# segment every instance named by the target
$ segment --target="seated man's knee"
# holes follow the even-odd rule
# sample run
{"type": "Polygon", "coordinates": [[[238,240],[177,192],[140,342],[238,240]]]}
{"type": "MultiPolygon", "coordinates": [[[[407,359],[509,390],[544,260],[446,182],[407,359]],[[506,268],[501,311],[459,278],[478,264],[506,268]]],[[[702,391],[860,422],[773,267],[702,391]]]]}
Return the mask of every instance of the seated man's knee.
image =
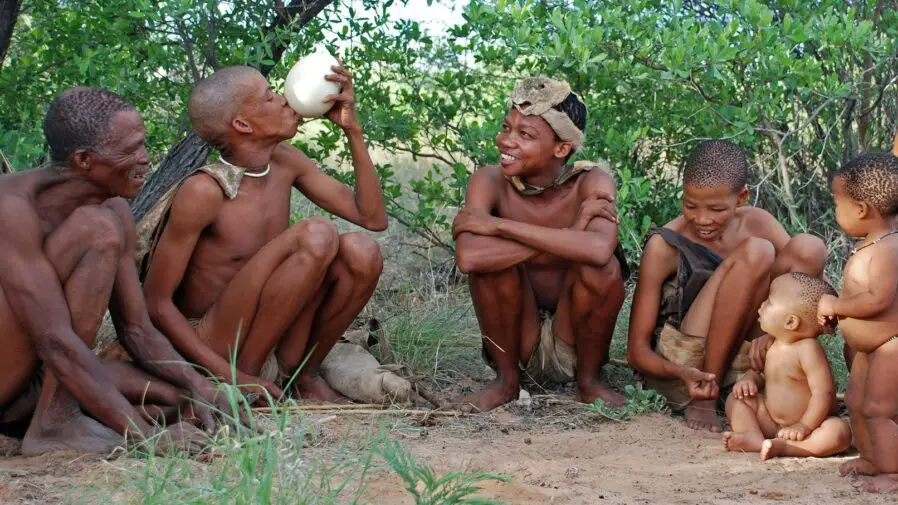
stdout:
{"type": "Polygon", "coordinates": [[[502,300],[515,299],[520,296],[521,286],[521,273],[518,267],[512,267],[507,269],[494,272],[490,272],[474,273],[468,274],[468,279],[474,292],[491,291],[491,296],[498,300],[502,300]]]}
{"type": "Polygon", "coordinates": [[[800,234],[793,237],[787,244],[785,251],[793,260],[792,270],[817,275],[822,273],[826,260],[827,254],[827,249],[823,240],[818,237],[808,234],[800,234]]]}
{"type": "Polygon", "coordinates": [[[321,217],[315,217],[298,222],[287,231],[295,252],[301,252],[312,257],[316,260],[328,264],[333,261],[337,253],[339,244],[339,235],[335,225],[328,219],[321,217]]]}
{"type": "Polygon", "coordinates": [[[374,283],[379,279],[383,269],[383,259],[379,245],[372,237],[364,233],[354,232],[341,235],[339,239],[338,257],[347,264],[354,278],[361,282],[374,283]]]}
{"type": "Polygon", "coordinates": [[[769,273],[775,260],[776,254],[775,248],[771,242],[765,239],[757,237],[750,237],[741,244],[738,250],[738,259],[750,267],[752,272],[762,275],[769,273]]]}
{"type": "Polygon", "coordinates": [[[121,253],[124,246],[124,227],[120,217],[110,208],[98,205],[82,206],[75,210],[70,217],[79,224],[84,234],[84,239],[92,250],[114,253],[121,253]]]}
{"type": "Polygon", "coordinates": [[[572,267],[579,283],[585,287],[590,291],[596,293],[604,293],[615,288],[619,284],[623,286],[622,281],[620,265],[616,257],[612,257],[610,261],[601,267],[583,264],[577,264],[572,267]]]}
{"type": "Polygon", "coordinates": [[[853,438],[851,429],[849,423],[842,419],[835,419],[831,421],[837,424],[835,431],[836,444],[838,452],[844,451],[850,447],[853,438]]]}

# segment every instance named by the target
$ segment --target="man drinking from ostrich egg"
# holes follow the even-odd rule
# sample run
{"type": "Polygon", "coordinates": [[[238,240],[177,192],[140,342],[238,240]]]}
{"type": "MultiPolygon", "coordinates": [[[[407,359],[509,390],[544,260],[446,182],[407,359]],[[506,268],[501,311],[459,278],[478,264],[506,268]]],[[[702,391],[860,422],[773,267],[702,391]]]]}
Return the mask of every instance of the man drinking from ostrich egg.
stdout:
{"type": "Polygon", "coordinates": [[[324,174],[312,160],[288,143],[303,118],[284,97],[272,90],[264,77],[254,68],[239,66],[221,69],[197,84],[189,97],[188,110],[194,130],[219,151],[212,162],[185,179],[155,211],[159,221],[144,263],[146,299],[153,322],[184,356],[213,374],[231,380],[230,356],[236,355],[236,380],[246,392],[282,395],[278,383],[302,367],[294,383],[301,397],[332,402],[346,401],[319,376],[321,361],[371,297],[383,268],[379,245],[366,233],[339,234],[333,223],[320,216],[289,224],[291,192],[295,188],[326,211],[372,231],[385,230],[387,221],[382,189],[367,149],[356,113],[352,77],[334,58],[318,74],[303,63],[304,75],[288,77],[287,88],[313,86],[336,82],[336,93],[323,97],[325,117],[343,129],[350,145],[356,181],[354,190],[324,174]]]}

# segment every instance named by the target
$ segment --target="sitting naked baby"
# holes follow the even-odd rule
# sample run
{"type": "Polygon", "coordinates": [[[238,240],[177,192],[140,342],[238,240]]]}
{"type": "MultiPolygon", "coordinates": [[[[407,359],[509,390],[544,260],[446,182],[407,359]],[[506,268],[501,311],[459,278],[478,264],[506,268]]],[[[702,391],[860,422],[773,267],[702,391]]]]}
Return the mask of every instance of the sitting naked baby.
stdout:
{"type": "Polygon", "coordinates": [[[735,386],[726,403],[726,413],[733,430],[722,435],[728,451],[760,452],[762,461],[778,456],[804,456],[825,457],[840,453],[850,447],[851,431],[848,423],[838,417],[833,375],[822,346],[815,338],[824,331],[815,314],[820,297],[835,294],[835,290],[823,279],[794,271],[773,280],[768,298],[759,309],[761,328],[775,340],[766,353],[764,371],[750,370],[735,386]]]}

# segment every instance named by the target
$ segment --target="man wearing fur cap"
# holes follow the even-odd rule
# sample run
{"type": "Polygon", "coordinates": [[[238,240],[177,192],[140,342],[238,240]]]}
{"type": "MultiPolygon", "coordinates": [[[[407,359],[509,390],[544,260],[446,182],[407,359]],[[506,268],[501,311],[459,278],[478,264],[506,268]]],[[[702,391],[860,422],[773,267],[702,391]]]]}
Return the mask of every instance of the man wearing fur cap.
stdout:
{"type": "Polygon", "coordinates": [[[509,109],[496,142],[500,152],[500,164],[480,168],[470,179],[465,205],[453,224],[459,268],[469,275],[471,294],[483,336],[483,352],[488,363],[498,372],[495,380],[481,392],[457,401],[464,406],[486,412],[517,397],[521,380],[537,384],[578,382],[578,400],[590,403],[600,398],[618,407],[625,399],[599,380],[599,373],[606,360],[617,316],[623,301],[627,269],[618,244],[614,181],[606,171],[607,163],[566,162],[583,145],[587,108],[567,83],[539,76],[523,80],[511,94],[509,109]]]}

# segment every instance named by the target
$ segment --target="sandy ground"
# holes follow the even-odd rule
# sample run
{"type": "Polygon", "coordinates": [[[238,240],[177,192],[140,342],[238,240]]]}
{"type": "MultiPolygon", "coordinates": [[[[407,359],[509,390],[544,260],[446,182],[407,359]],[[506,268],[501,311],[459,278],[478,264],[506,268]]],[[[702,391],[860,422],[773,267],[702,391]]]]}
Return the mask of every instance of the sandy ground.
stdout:
{"type": "MultiPolygon", "coordinates": [[[[697,433],[686,427],[681,421],[667,416],[654,414],[623,422],[606,422],[593,429],[576,428],[571,430],[544,428],[534,431],[500,430],[487,436],[457,438],[444,436],[437,429],[427,437],[405,444],[421,461],[443,470],[475,467],[512,476],[511,483],[488,485],[481,495],[516,504],[567,504],[571,505],[616,504],[710,504],[787,502],[796,504],[845,503],[895,503],[898,498],[863,495],[854,487],[864,481],[859,477],[840,478],[837,473],[838,464],[848,458],[810,459],[784,458],[760,464],[757,454],[731,454],[724,451],[719,435],[697,433]]],[[[388,484],[382,483],[373,487],[369,494],[372,503],[385,504],[413,503],[388,484]]],[[[505,421],[512,428],[517,420],[510,414],[505,421]]]]}
{"type": "MultiPolygon", "coordinates": [[[[510,476],[510,483],[487,483],[480,495],[513,504],[680,504],[769,503],[776,501],[798,504],[841,503],[895,503],[898,498],[863,495],[855,488],[865,479],[861,477],[839,478],[836,470],[846,457],[823,459],[780,459],[761,464],[756,454],[731,454],[724,451],[719,435],[697,433],[689,429],[678,419],[653,413],[630,421],[577,423],[561,415],[537,424],[525,415],[502,409],[472,422],[447,421],[399,438],[419,462],[427,463],[439,472],[466,469],[478,469],[510,476]]],[[[12,457],[0,461],[0,503],[20,504],[66,503],[67,492],[81,486],[86,479],[100,485],[115,474],[114,465],[129,463],[103,461],[95,456],[56,454],[34,458],[12,457]]],[[[391,505],[414,504],[396,475],[384,472],[372,475],[363,503],[391,505]]],[[[338,422],[344,428],[357,428],[375,421],[348,417],[338,422]]],[[[110,493],[115,492],[114,478],[109,481],[110,493]]]]}

